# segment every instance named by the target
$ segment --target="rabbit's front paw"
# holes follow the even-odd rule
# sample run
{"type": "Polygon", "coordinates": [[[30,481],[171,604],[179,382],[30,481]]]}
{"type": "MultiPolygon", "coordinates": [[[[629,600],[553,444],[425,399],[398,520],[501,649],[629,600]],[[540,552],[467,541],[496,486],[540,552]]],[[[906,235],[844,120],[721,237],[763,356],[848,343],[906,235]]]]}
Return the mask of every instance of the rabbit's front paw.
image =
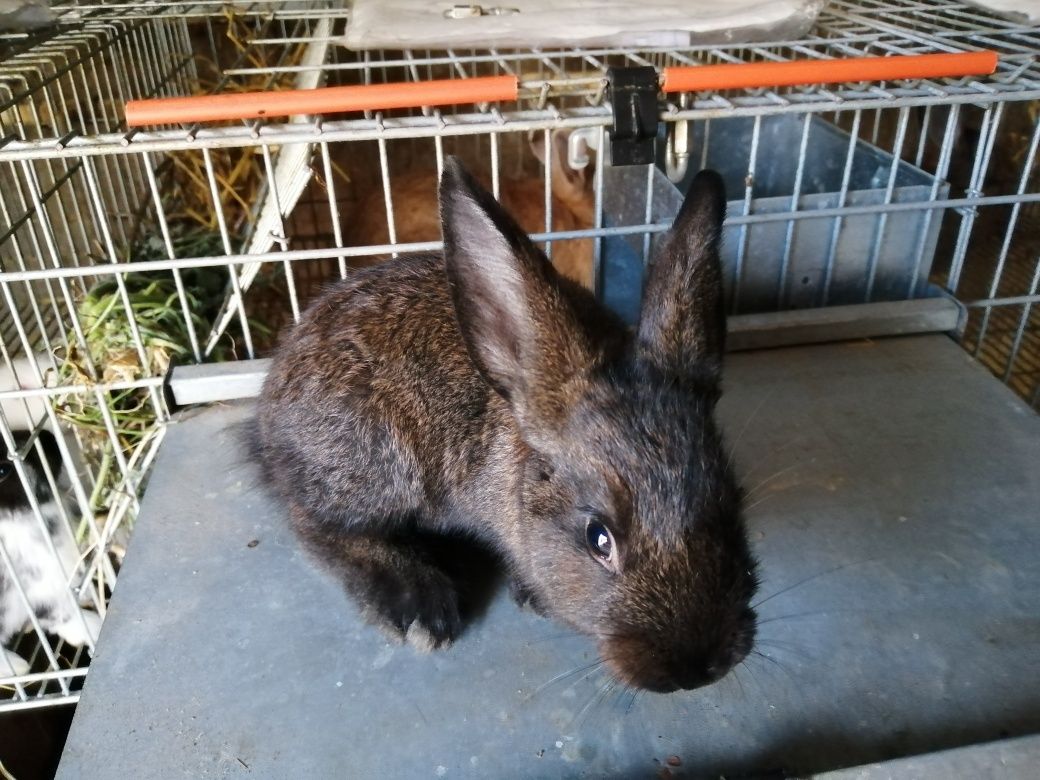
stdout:
{"type": "Polygon", "coordinates": [[[2,660],[0,660],[0,677],[5,677],[9,675],[16,676],[24,675],[29,673],[30,667],[29,663],[20,656],[12,651],[0,648],[0,655],[2,655],[2,660]]]}
{"type": "Polygon", "coordinates": [[[394,636],[405,641],[424,652],[450,645],[460,632],[461,624],[457,590],[451,579],[433,566],[417,566],[410,571],[402,572],[395,578],[370,591],[366,612],[368,617],[388,630],[394,636]]]}
{"type": "Polygon", "coordinates": [[[82,609],[77,613],[64,621],[53,626],[51,630],[65,642],[78,647],[85,646],[92,640],[96,641],[101,627],[102,619],[97,613],[89,610],[82,609]]]}

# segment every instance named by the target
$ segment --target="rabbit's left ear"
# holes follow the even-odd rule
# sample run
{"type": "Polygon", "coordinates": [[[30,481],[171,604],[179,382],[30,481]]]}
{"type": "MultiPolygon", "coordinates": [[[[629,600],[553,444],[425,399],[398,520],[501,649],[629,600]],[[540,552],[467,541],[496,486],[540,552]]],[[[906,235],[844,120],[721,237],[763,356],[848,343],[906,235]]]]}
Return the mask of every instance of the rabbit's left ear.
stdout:
{"type": "Polygon", "coordinates": [[[694,179],[669,235],[651,268],[643,299],[638,334],[637,355],[660,370],[679,379],[715,386],[719,378],[725,342],[726,326],[721,266],[719,248],[726,201],[723,181],[715,171],[701,171],[694,179]]]}
{"type": "Polygon", "coordinates": [[[508,400],[524,423],[549,426],[567,404],[566,381],[591,362],[587,339],[549,261],[491,195],[478,185],[454,158],[446,159],[440,190],[440,203],[446,267],[460,331],[473,363],[489,384],[508,400]]]}

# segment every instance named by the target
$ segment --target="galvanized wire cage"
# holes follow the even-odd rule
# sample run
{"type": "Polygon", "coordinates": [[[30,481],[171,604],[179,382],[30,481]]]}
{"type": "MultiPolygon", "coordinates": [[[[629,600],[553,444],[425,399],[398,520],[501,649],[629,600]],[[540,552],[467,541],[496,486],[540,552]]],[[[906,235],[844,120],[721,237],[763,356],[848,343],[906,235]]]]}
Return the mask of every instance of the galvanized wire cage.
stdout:
{"type": "Polygon", "coordinates": [[[573,255],[598,293],[627,315],[655,237],[668,227],[684,182],[702,165],[722,171],[730,193],[725,262],[732,315],[949,296],[966,314],[957,336],[966,349],[1035,407],[1040,406],[1040,64],[1040,30],[963,3],[940,0],[837,0],[828,6],[804,40],[683,48],[354,52],[340,45],[349,12],[334,2],[253,3],[239,7],[205,0],[189,4],[131,3],[59,6],[56,27],[0,40],[0,260],[0,330],[5,368],[0,431],[26,500],[10,522],[29,522],[61,566],[68,604],[85,620],[86,636],[71,644],[32,604],[21,572],[0,534],[0,573],[30,616],[6,642],[0,665],[0,710],[74,701],[96,638],[91,614],[103,617],[148,471],[171,416],[163,392],[170,366],[263,356],[280,326],[295,319],[323,284],[395,252],[436,249],[434,184],[447,154],[459,154],[506,201],[532,207],[524,225],[559,263],[573,255]],[[675,95],[661,105],[660,165],[617,170],[605,162],[612,114],[607,68],[951,52],[994,49],[1001,59],[994,76],[675,95]],[[516,102],[128,130],[121,111],[127,99],[469,77],[515,75],[520,91],[516,102]],[[45,429],[60,442],[61,466],[39,476],[45,429]]]}

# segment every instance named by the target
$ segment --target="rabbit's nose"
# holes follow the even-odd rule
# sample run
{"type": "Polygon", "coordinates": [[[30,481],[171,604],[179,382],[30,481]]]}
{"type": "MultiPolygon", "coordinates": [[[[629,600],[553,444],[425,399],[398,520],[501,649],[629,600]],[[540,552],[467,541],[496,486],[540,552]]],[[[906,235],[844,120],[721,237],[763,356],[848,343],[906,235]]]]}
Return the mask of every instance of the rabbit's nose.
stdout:
{"type": "Polygon", "coordinates": [[[687,664],[673,672],[672,679],[677,688],[689,690],[705,686],[715,682],[726,674],[731,667],[725,664],[715,663],[706,664],[700,663],[687,664]]]}
{"type": "Polygon", "coordinates": [[[643,679],[638,682],[638,686],[646,690],[657,693],[671,693],[684,687],[670,677],[661,677],[659,678],[643,679]]]}

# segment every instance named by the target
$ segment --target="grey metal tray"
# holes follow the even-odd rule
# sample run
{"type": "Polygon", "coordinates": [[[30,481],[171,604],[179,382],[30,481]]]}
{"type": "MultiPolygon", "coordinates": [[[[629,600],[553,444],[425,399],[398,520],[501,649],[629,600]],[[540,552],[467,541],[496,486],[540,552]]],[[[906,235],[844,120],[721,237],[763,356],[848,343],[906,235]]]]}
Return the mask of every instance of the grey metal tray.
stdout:
{"type": "Polygon", "coordinates": [[[453,649],[427,657],[393,645],[359,623],[345,596],[302,557],[283,521],[283,511],[263,496],[230,428],[249,408],[224,404],[189,414],[170,428],[154,473],[59,769],[60,778],[279,777],[643,777],[821,771],[1040,731],[1040,419],[944,336],[921,336],[730,355],[721,413],[751,494],[751,527],[766,578],[759,649],[763,654],[711,689],[667,696],[602,693],[602,677],[578,674],[547,682],[594,659],[592,643],[515,607],[504,593],[453,649]]]}
{"type": "MultiPolygon", "coordinates": [[[[729,199],[721,253],[729,310],[738,314],[929,297],[928,278],[937,246],[944,210],[923,207],[947,196],[951,185],[861,139],[852,136],[819,116],[788,114],[762,118],[738,117],[711,120],[706,150],[704,121],[689,126],[692,155],[685,178],[674,186],[658,167],[652,173],[653,202],[647,215],[647,170],[640,165],[604,168],[604,223],[610,228],[644,223],[671,224],[695,173],[702,165],[723,175],[729,199]],[[887,213],[856,213],[807,218],[815,211],[839,208],[884,208],[887,213]],[[752,166],[754,189],[746,210],[751,219],[766,219],[745,224],[744,192],[752,166]],[[753,167],[749,158],[756,121],[760,124],[757,159],[753,167]],[[800,170],[798,153],[804,132],[808,153],[800,170]],[[794,210],[802,213],[798,220],[781,218],[794,210]],[[886,198],[889,176],[894,174],[890,198],[886,198]]],[[[606,303],[631,323],[638,316],[642,275],[644,235],[609,236],[603,243],[601,292],[606,303]]],[[[657,246],[662,233],[650,239],[651,250],[657,246]]],[[[663,160],[664,143],[657,144],[663,160]]]]}

